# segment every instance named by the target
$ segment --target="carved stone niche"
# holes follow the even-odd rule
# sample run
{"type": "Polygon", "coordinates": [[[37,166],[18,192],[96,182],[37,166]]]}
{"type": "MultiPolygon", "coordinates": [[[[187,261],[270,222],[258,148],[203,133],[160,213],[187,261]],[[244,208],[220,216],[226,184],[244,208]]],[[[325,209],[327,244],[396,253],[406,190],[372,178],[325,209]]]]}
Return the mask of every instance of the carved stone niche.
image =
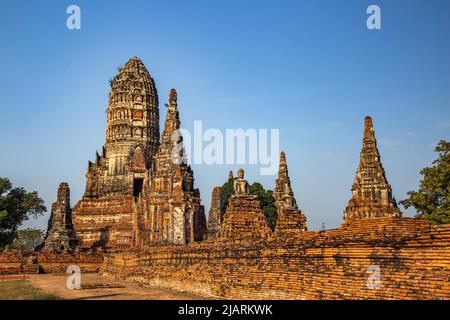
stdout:
{"type": "Polygon", "coordinates": [[[136,120],[142,120],[143,118],[143,112],[140,110],[135,110],[133,113],[133,119],[136,120]]]}
{"type": "Polygon", "coordinates": [[[134,137],[142,137],[142,130],[140,128],[136,128],[134,131],[134,137]]]}
{"type": "Polygon", "coordinates": [[[140,148],[142,147],[137,147],[134,152],[132,158],[132,168],[135,169],[140,169],[145,170],[146,168],[146,164],[144,151],[140,148]]]}

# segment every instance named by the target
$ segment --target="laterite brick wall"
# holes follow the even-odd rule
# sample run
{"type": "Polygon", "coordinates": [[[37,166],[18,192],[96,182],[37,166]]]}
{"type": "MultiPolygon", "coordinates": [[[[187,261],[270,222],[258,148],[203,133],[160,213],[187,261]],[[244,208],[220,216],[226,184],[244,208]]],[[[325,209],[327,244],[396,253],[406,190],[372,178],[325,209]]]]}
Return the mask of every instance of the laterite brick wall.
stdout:
{"type": "Polygon", "coordinates": [[[102,265],[103,259],[102,255],[92,254],[87,254],[81,253],[77,254],[61,253],[48,254],[44,253],[39,253],[36,260],[39,265],[39,272],[49,274],[65,274],[69,266],[74,265],[79,266],[82,273],[95,273],[99,272],[100,266],[102,265]]]}
{"type": "Polygon", "coordinates": [[[234,299],[450,299],[450,225],[432,226],[426,221],[407,218],[375,218],[342,225],[339,229],[316,232],[301,232],[287,239],[271,238],[267,241],[248,240],[234,241],[224,238],[186,246],[154,247],[135,252],[106,255],[101,271],[106,275],[209,296],[234,299]],[[368,289],[368,269],[370,265],[379,267],[380,273],[379,288],[368,289]]]}
{"type": "Polygon", "coordinates": [[[8,271],[9,270],[19,270],[24,267],[28,273],[32,273],[65,274],[69,266],[74,265],[79,266],[82,273],[98,273],[103,261],[103,256],[99,254],[76,253],[72,254],[68,253],[42,253],[20,254],[20,252],[12,251],[8,252],[0,253],[0,274],[8,271]],[[34,269],[34,273],[30,271],[34,269]]]}

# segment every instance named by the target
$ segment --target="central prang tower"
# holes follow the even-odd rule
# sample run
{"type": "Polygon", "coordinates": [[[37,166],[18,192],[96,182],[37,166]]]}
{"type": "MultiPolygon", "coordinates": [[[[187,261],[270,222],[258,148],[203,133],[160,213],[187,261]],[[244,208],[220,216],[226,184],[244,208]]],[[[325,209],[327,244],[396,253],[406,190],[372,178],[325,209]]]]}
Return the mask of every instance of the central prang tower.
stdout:
{"type": "MultiPolygon", "coordinates": [[[[162,178],[160,170],[161,159],[168,146],[160,146],[159,113],[159,105],[158,96],[154,81],[139,58],[133,57],[120,69],[118,74],[111,81],[111,89],[107,111],[106,139],[101,154],[97,153],[95,163],[89,161],[86,176],[86,187],[83,197],[73,209],[73,225],[82,249],[109,248],[114,249],[129,248],[156,242],[168,244],[189,242],[202,239],[203,230],[202,219],[203,212],[198,191],[193,189],[193,174],[187,165],[174,165],[164,172],[164,177],[169,183],[164,191],[157,189],[162,178]],[[177,207],[164,207],[176,188],[172,181],[182,179],[185,184],[179,199],[177,207]],[[178,224],[163,224],[162,221],[178,221],[178,224]],[[158,214],[152,214],[157,206],[158,214]],[[177,176],[179,170],[183,175],[177,176]],[[174,237],[175,233],[181,236],[174,237]]],[[[170,133],[180,127],[176,105],[176,91],[172,90],[170,97],[170,105],[168,109],[168,119],[175,117],[175,121],[166,121],[166,127],[162,139],[163,143],[170,138],[170,133]]]]}
{"type": "Polygon", "coordinates": [[[107,113],[106,141],[101,155],[97,154],[95,164],[88,162],[88,169],[86,190],[85,197],[92,197],[108,195],[130,194],[130,192],[141,193],[147,170],[151,168],[153,158],[159,148],[159,119],[158,96],[154,81],[142,62],[137,57],[130,59],[111,82],[111,89],[107,113]]]}
{"type": "Polygon", "coordinates": [[[119,74],[112,80],[107,113],[106,146],[114,155],[120,158],[121,155],[128,156],[130,148],[133,148],[136,144],[140,144],[145,148],[147,165],[150,166],[152,157],[157,152],[159,144],[159,119],[158,96],[154,81],[144,65],[136,56],[128,61],[124,67],[120,69],[119,74]]]}

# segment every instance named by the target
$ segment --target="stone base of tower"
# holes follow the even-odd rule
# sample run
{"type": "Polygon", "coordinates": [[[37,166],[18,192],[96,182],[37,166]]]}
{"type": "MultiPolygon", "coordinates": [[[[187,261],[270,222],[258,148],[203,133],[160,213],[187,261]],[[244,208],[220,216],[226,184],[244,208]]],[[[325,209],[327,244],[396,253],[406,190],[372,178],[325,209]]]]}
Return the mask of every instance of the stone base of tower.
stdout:
{"type": "Polygon", "coordinates": [[[372,203],[362,204],[355,201],[350,200],[348,205],[344,212],[344,222],[349,222],[357,220],[370,218],[391,217],[401,217],[402,215],[399,209],[393,204],[388,204],[372,203]]]}
{"type": "Polygon", "coordinates": [[[204,240],[206,235],[206,227],[204,219],[204,209],[200,202],[199,198],[178,199],[174,197],[170,198],[166,197],[156,196],[153,194],[149,201],[148,211],[145,218],[143,219],[141,236],[143,245],[152,245],[156,244],[165,245],[184,245],[192,242],[204,240]]]}
{"type": "Polygon", "coordinates": [[[239,240],[243,239],[254,240],[261,240],[268,239],[271,235],[271,231],[266,222],[263,210],[261,209],[260,202],[257,197],[252,196],[238,197],[232,196],[229,201],[220,231],[220,237],[223,238],[239,240]]]}
{"type": "Polygon", "coordinates": [[[279,210],[276,228],[275,233],[278,237],[286,234],[299,232],[302,231],[307,231],[306,217],[299,209],[293,208],[284,208],[279,210]]]}
{"type": "Polygon", "coordinates": [[[76,237],[74,231],[62,226],[59,228],[55,225],[55,231],[50,231],[47,235],[45,239],[43,244],[37,249],[42,252],[72,252],[76,249],[77,243],[76,237]]]}
{"type": "Polygon", "coordinates": [[[98,249],[96,248],[109,249],[113,248],[118,250],[129,248],[134,245],[134,201],[134,196],[111,196],[91,199],[83,199],[79,201],[73,209],[73,224],[79,243],[81,249],[98,249]]]}
{"type": "Polygon", "coordinates": [[[206,239],[214,239],[218,237],[219,237],[220,233],[220,227],[218,225],[208,224],[207,233],[206,239]]]}

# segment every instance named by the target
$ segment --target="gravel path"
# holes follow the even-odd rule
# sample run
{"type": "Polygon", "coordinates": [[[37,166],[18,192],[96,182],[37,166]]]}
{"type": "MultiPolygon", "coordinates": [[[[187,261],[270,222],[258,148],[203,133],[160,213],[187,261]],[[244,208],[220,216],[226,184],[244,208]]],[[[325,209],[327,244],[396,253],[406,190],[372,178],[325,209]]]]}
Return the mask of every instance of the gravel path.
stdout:
{"type": "Polygon", "coordinates": [[[140,286],[134,282],[112,280],[101,276],[97,274],[84,274],[81,278],[81,290],[69,290],[66,285],[67,276],[63,275],[50,275],[44,274],[42,275],[31,275],[30,280],[34,286],[46,292],[56,294],[64,299],[87,300],[200,300],[205,299],[205,297],[183,292],[179,292],[168,289],[145,286],[140,286]]]}

